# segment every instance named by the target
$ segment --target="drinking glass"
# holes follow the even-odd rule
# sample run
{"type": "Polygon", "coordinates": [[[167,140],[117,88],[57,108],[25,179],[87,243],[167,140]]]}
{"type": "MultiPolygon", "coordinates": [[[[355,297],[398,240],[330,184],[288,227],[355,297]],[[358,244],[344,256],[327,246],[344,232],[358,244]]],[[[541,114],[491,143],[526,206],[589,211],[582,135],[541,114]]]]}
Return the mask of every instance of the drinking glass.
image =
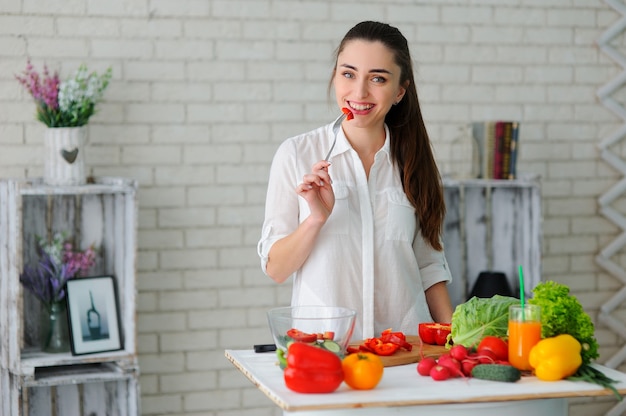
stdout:
{"type": "Polygon", "coordinates": [[[541,340],[541,311],[538,305],[525,304],[524,306],[517,304],[509,307],[509,319],[508,324],[509,338],[508,342],[509,348],[509,362],[516,368],[522,371],[527,370],[532,370],[528,360],[531,348],[541,340]]]}

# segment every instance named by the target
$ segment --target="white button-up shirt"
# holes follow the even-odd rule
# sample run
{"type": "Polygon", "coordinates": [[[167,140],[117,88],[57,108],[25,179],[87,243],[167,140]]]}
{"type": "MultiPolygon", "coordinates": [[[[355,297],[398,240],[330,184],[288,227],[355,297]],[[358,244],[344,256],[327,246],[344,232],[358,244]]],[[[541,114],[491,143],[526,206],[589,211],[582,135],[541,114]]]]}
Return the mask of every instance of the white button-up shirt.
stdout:
{"type": "MultiPolygon", "coordinates": [[[[331,156],[329,170],[336,199],[334,209],[322,229],[311,253],[301,268],[294,273],[292,305],[323,305],[348,307],[358,311],[352,340],[379,336],[382,330],[389,328],[409,334],[417,334],[418,322],[432,322],[424,291],[434,284],[443,281],[450,282],[451,278],[444,252],[434,250],[423,238],[417,225],[415,211],[403,191],[397,167],[392,164],[389,145],[389,129],[385,126],[386,135],[385,144],[377,153],[368,178],[358,155],[348,142],[342,130],[337,134],[337,142],[331,156]]],[[[296,188],[315,163],[323,159],[332,145],[333,136],[330,124],[307,133],[288,139],[279,146],[272,163],[269,180],[264,223],[258,247],[262,268],[265,273],[270,249],[273,243],[293,232],[310,213],[307,202],[296,194],[296,188]]]]}

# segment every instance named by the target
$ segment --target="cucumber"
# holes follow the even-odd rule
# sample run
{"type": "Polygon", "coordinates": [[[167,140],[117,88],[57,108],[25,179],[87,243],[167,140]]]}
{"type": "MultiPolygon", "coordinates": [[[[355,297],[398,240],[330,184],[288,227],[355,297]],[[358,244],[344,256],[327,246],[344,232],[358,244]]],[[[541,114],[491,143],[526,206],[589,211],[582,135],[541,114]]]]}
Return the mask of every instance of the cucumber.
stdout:
{"type": "Polygon", "coordinates": [[[508,382],[515,382],[521,379],[521,372],[513,366],[501,364],[479,364],[474,367],[471,373],[472,377],[485,380],[508,382]]]}
{"type": "Polygon", "coordinates": [[[325,340],[320,343],[321,347],[336,354],[340,354],[341,352],[341,347],[337,342],[330,340],[325,340]]]}

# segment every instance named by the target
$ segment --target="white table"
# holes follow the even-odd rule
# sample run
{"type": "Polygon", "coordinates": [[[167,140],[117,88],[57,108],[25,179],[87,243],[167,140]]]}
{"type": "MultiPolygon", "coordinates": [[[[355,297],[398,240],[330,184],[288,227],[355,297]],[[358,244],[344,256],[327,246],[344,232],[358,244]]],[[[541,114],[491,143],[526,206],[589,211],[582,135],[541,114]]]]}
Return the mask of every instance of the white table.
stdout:
{"type": "MultiPolygon", "coordinates": [[[[524,377],[516,383],[494,382],[475,379],[453,379],[437,382],[417,374],[415,364],[392,367],[386,367],[382,380],[375,389],[364,391],[353,390],[343,383],[336,392],[328,394],[300,394],[287,389],[284,383],[282,372],[277,363],[275,353],[256,353],[251,350],[226,350],[225,355],[247,378],[288,415],[299,416],[336,416],[353,415],[364,416],[426,414],[430,416],[457,415],[495,416],[499,415],[516,416],[567,415],[567,397],[612,396],[611,391],[590,383],[566,381],[544,382],[534,377],[524,377]]],[[[612,379],[620,381],[616,386],[621,395],[626,395],[626,374],[601,366],[595,366],[612,379]]]]}

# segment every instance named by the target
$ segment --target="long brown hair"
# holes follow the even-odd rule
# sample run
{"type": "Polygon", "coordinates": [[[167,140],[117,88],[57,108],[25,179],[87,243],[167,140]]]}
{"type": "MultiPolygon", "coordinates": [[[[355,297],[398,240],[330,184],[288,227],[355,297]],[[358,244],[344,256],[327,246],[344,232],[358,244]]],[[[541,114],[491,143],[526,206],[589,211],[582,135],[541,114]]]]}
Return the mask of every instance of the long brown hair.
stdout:
{"type": "Polygon", "coordinates": [[[384,23],[369,21],[363,21],[349,30],[342,40],[335,53],[335,67],[329,86],[330,90],[336,69],[337,58],[349,41],[360,40],[383,43],[394,55],[395,63],[401,68],[400,83],[406,90],[403,99],[388,112],[385,118],[391,137],[390,145],[392,158],[397,165],[405,194],[415,209],[423,237],[435,250],[442,251],[441,237],[445,212],[445,204],[440,174],[434,158],[431,145],[421,112],[415,84],[411,58],[407,40],[397,28],[384,23]]]}

